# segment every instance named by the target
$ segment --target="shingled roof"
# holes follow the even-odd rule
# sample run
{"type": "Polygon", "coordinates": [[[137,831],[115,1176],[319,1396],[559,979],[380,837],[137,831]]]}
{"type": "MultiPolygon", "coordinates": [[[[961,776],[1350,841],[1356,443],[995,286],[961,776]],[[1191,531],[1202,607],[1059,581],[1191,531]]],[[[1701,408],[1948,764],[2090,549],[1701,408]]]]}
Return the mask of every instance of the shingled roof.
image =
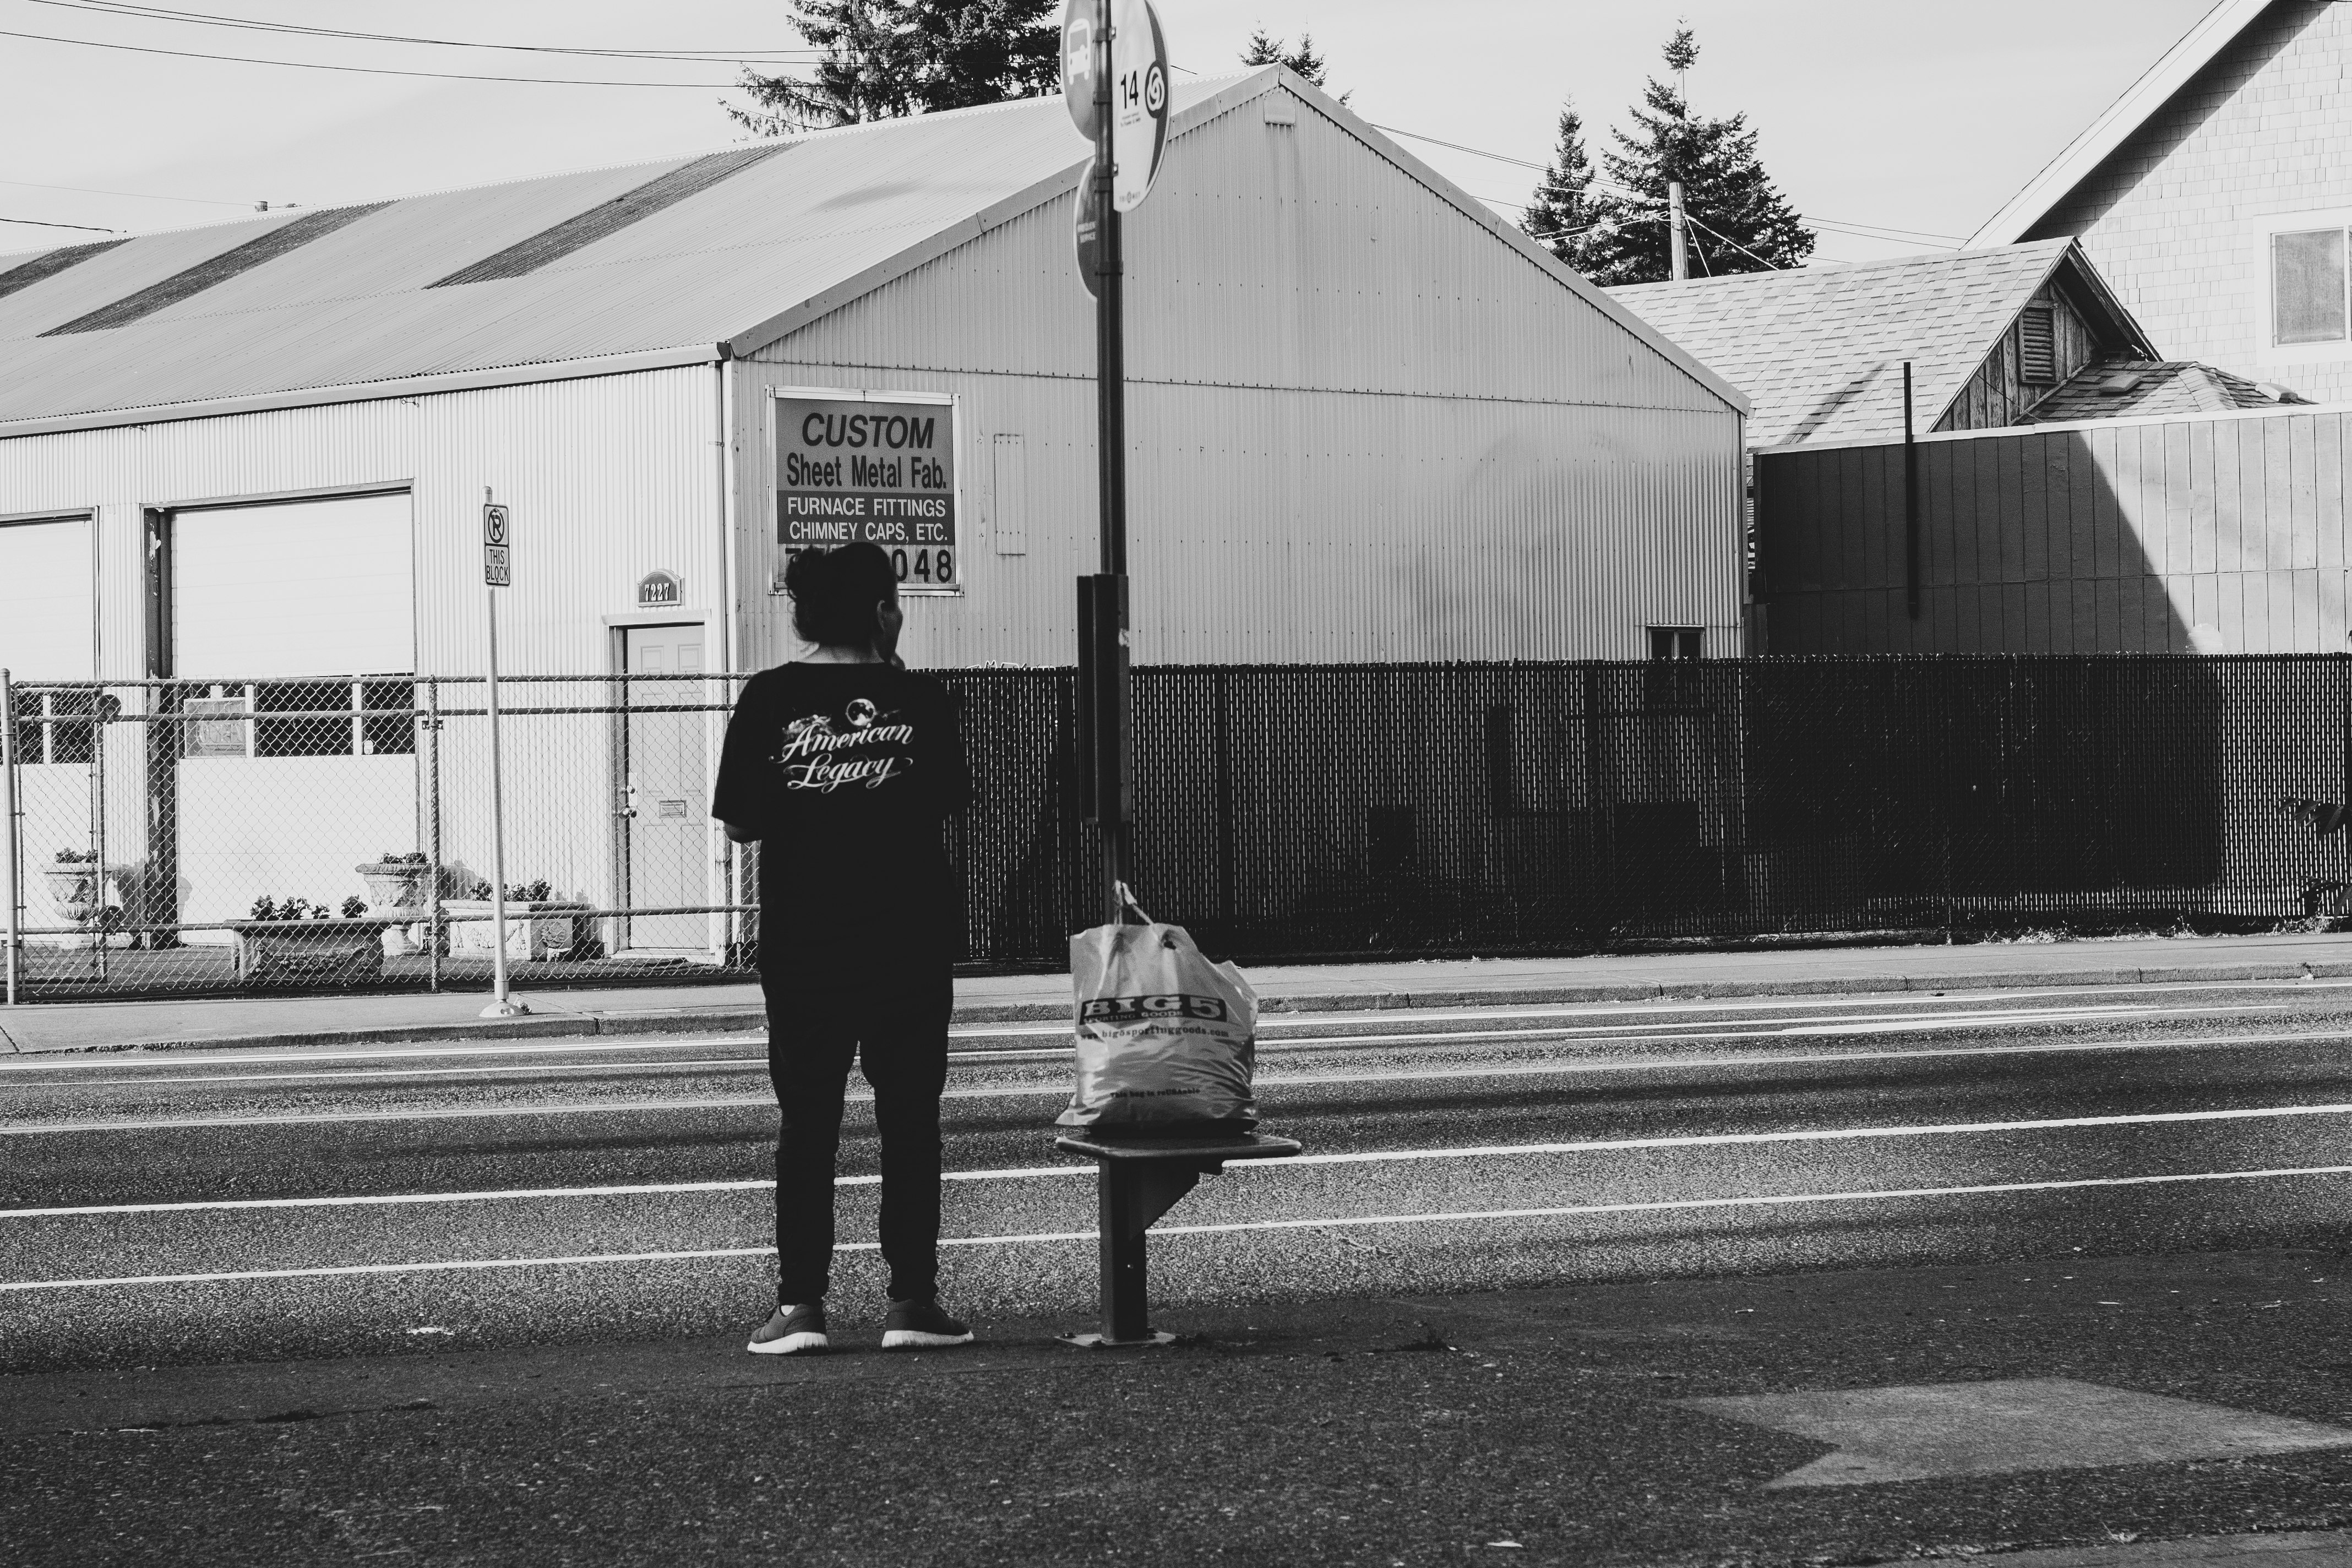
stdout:
{"type": "Polygon", "coordinates": [[[2198,362],[2156,362],[2105,359],[2086,366],[2035,405],[2025,417],[2024,423],[2051,424],[2132,416],[2163,416],[2263,408],[2310,401],[2289,390],[2261,383],[2198,362]]]}
{"type": "Polygon", "coordinates": [[[1747,438],[1752,447],[1833,440],[1898,438],[1902,432],[1902,365],[1913,363],[1916,428],[1931,430],[2022,310],[2062,268],[2071,270],[2077,292],[2106,309],[2122,341],[2155,358],[2143,334],[2066,237],[1991,249],[1912,257],[1844,268],[1812,268],[1616,288],[1607,292],[1739,388],[1755,404],[1747,438]]]}

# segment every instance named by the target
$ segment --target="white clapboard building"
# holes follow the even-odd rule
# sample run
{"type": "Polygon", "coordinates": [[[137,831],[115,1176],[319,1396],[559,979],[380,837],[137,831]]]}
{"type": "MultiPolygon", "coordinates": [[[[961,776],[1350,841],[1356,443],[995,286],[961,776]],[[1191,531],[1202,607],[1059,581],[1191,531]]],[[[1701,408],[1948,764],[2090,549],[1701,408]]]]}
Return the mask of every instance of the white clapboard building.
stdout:
{"type": "MultiPolygon", "coordinates": [[[[794,539],[879,538],[914,591],[903,650],[919,667],[1071,663],[1076,575],[1097,569],[1095,317],[1073,261],[1073,202],[1089,151],[1052,99],[731,146],[708,155],[235,222],[0,258],[0,662],[18,681],[174,679],[257,711],[352,707],[341,746],[260,747],[257,719],[180,748],[173,809],[232,814],[257,842],[190,838],[173,850],[186,919],[236,910],[256,889],[330,868],[414,842],[416,753],[363,710],[406,706],[409,676],[478,674],[486,656],[482,511],[487,496],[509,509],[513,586],[499,592],[503,668],[572,675],[759,668],[795,651],[776,577],[794,539]],[[280,871],[207,875],[205,853],[247,867],[278,845],[280,871]]],[[[1741,651],[1741,397],[1729,385],[1362,121],[1295,76],[1276,68],[1180,87],[1163,174],[1126,230],[1133,658],[1141,664],[1642,658],[1659,626],[1699,631],[1708,654],[1741,651]]],[[[582,835],[598,808],[519,858],[584,899],[624,899],[630,858],[582,835]]],[[[669,779],[682,902],[723,873],[697,760],[669,779]]],[[[162,764],[106,783],[110,849],[135,861],[162,764]]],[[[610,761],[582,753],[567,768],[588,796],[614,786],[610,761]]],[[[77,766],[70,748],[26,756],[26,772],[77,766]]]]}

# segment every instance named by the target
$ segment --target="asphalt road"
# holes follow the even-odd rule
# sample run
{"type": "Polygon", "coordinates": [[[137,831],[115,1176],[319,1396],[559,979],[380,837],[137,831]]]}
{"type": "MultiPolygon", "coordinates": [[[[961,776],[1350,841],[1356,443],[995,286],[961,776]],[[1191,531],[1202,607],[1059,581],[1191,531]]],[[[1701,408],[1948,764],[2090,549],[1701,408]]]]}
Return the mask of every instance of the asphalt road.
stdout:
{"type": "MultiPolygon", "coordinates": [[[[1805,999],[1286,1017],[1269,1021],[1258,1077],[1265,1126],[1306,1143],[1303,1160],[1231,1167],[1161,1222],[1154,1293],[1172,1326],[1193,1303],[1926,1261],[2304,1243],[2332,1237],[2352,1190],[2352,984],[1823,1001],[1805,999]]],[[[478,1345],[711,1332],[758,1321],[766,1294],[772,1102],[757,1041],[664,1040],[41,1059],[0,1065],[0,1366],[16,1369],[338,1354],[399,1348],[421,1336],[478,1345]]],[[[1066,1094],[1066,1053],[1053,1025],[974,1026],[959,1033],[947,1106],[949,1297],[971,1316],[1088,1315],[1093,1291],[1092,1168],[1052,1151],[1047,1128],[1066,1094]]],[[[852,1333],[878,1309],[869,1108],[856,1102],[844,1151],[838,1315],[852,1333]]]]}
{"type": "MultiPolygon", "coordinates": [[[[1695,1453],[1623,1398],[1693,1374],[1658,1365],[1559,1383],[1559,1291],[1617,1303],[1627,1357],[1685,1368],[1729,1344],[1710,1391],[1759,1385],[1748,1341],[1779,1311],[1780,1370],[1849,1380],[2034,1373],[2142,1356],[2116,1375],[2247,1403],[2248,1355],[2283,1369],[2266,1405],[2323,1421],[2352,1418],[2322,1361],[2281,1350],[2346,1326],[2333,1292],[2352,1191],[2352,984],[2316,982],[1839,1000],[1809,998],[1282,1016],[1265,1028],[1258,1081],[1265,1129],[1299,1138],[1308,1153],[1205,1181],[1154,1233],[1157,1321],[1202,1336],[1160,1363],[1073,1373],[1046,1332],[1086,1326],[1093,1307],[1092,1171],[1050,1149],[1068,1064],[1054,1026],[961,1030],[948,1099],[947,1299],[992,1341],[948,1383],[924,1383],[949,1357],[754,1363],[733,1347],[765,1311],[772,1106],[756,1041],[693,1039],[36,1058],[0,1064],[0,1365],[26,1423],[11,1430],[17,1543],[105,1555],[153,1551],[160,1536],[273,1559],[625,1560],[648,1550],[720,1562],[760,1546],[804,1561],[1192,1561],[1265,1554],[1286,1517],[1328,1561],[1414,1562],[1514,1552],[1516,1561],[1767,1561],[1834,1543],[1856,1562],[1855,1513],[1789,1504],[1768,1521],[1731,1506],[1804,1445],[1713,1434],[1695,1453]],[[570,1496],[559,1548],[543,1505],[413,1502],[350,1535],[356,1450],[439,1496],[456,1483],[415,1447],[427,1429],[488,1474],[530,1473],[570,1496]],[[1151,1468],[1114,1412],[1155,1422],[1193,1483],[1121,1546],[1127,1496],[1087,1465],[1151,1468]],[[233,1466],[242,1503],[89,1442],[147,1424],[233,1466]],[[753,1388],[807,1455],[753,1473],[740,1450],[690,1462],[698,1423],[740,1426],[753,1388]],[[1607,1500],[1607,1530],[1555,1507],[1559,1468],[1515,1474],[1510,1455],[1566,1442],[1607,1500]],[[1471,1419],[1475,1393],[1510,1418],[1456,1444],[1451,1485],[1397,1512],[1431,1475],[1397,1454],[1471,1419]],[[1934,1292],[1936,1334],[1848,1311],[1882,1278],[1934,1292]],[[2261,1252],[2207,1285],[2134,1259],[2261,1252]],[[1281,1502],[1311,1475],[1324,1489],[1375,1411],[1340,1501],[1281,1502]],[[891,1486],[864,1499],[833,1462],[855,1453],[891,1486]],[[2048,1310],[2063,1325],[2023,1342],[2001,1323],[2048,1310]],[[445,1540],[434,1511],[462,1506],[479,1528],[445,1540]],[[953,1510],[924,1494],[929,1467],[953,1471],[953,1510]],[[312,1467],[291,1493],[269,1480],[299,1449],[312,1467]],[[1183,1516],[1182,1548],[1150,1546],[1172,1508],[1183,1516]],[[2134,1344],[2084,1322],[2131,1310],[2134,1344]],[[1490,1527],[1543,1537],[1516,1547],[1467,1539],[1490,1527]],[[737,1505],[768,1496],[794,1529],[737,1505]],[[1655,1445],[1650,1479],[1619,1469],[1655,1445]],[[1219,1469],[1245,1427],[1244,1469],[1219,1469]],[[238,1526],[206,1538],[208,1509],[238,1526]]],[[[2170,1476],[2158,1530],[2324,1523],[2352,1500],[2345,1460],[2304,1457],[2224,1507],[2170,1476]]],[[[844,1153],[836,1340],[870,1341],[879,1305],[870,1119],[854,1103],[844,1153]]],[[[2020,1542],[2091,1531],[2058,1489],[2037,1531],[1981,1489],[1879,1521],[1886,1542],[2020,1542]]]]}

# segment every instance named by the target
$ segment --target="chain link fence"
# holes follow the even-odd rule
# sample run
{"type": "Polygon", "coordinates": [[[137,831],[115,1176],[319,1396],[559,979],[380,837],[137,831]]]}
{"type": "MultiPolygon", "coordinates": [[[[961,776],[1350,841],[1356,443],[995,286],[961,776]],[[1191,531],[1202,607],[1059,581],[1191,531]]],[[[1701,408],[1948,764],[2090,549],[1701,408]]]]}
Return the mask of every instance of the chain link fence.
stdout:
{"type": "MultiPolygon", "coordinates": [[[[1142,668],[1135,673],[1138,889],[1153,914],[1187,924],[1211,951],[1252,959],[1578,952],[1642,941],[1853,931],[2250,926],[2346,914],[2352,658],[2048,656],[1504,665],[1142,668]]],[[[361,675],[340,679],[19,684],[12,689],[10,893],[16,995],[24,1000],[299,988],[488,989],[491,964],[489,732],[479,679],[361,675]]],[[[757,956],[754,852],[729,845],[707,815],[711,776],[740,675],[502,678],[510,966],[520,987],[746,978],[757,956]]],[[[1059,668],[951,671],[980,794],[948,841],[964,886],[966,958],[991,968],[1056,967],[1097,905],[1095,847],[1075,802],[1076,676],[1059,668]]]]}
{"type": "MultiPolygon", "coordinates": [[[[330,679],[28,684],[13,687],[15,977],[20,998],[314,988],[487,989],[492,964],[490,748],[484,684],[478,679],[359,675],[330,679]]],[[[593,984],[749,974],[756,920],[742,900],[742,858],[708,820],[709,781],[740,677],[697,674],[621,677],[508,677],[500,679],[510,971],[524,984],[593,984]]]]}

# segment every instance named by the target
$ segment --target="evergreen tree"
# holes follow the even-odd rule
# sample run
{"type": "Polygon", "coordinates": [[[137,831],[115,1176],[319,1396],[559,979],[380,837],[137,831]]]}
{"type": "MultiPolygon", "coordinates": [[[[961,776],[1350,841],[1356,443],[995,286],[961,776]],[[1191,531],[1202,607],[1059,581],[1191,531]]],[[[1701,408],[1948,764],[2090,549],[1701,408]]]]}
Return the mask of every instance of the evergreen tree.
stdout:
{"type": "Polygon", "coordinates": [[[1666,184],[1677,179],[1684,184],[1691,227],[1693,277],[1760,271],[1801,265],[1812,252],[1816,241],[1762,168],[1744,113],[1714,120],[1691,113],[1685,89],[1686,74],[1699,54],[1693,33],[1683,26],[1664,50],[1675,85],[1650,79],[1641,105],[1630,110],[1635,132],[1612,129],[1617,149],[1602,154],[1608,178],[1624,190],[1599,196],[1591,205],[1597,222],[1585,239],[1584,271],[1602,286],[1664,280],[1670,277],[1666,184]]]}
{"type": "Polygon", "coordinates": [[[1590,185],[1593,174],[1583,140],[1581,120],[1571,103],[1564,104],[1559,119],[1559,139],[1554,159],[1519,219],[1522,230],[1552,251],[1562,262],[1578,270],[1584,270],[1587,232],[1596,220],[1590,185]]]}
{"type": "MultiPolygon", "coordinates": [[[[1240,61],[1246,67],[1282,65],[1317,87],[1327,89],[1328,61],[1314,49],[1310,34],[1303,33],[1296,48],[1286,48],[1286,39],[1271,37],[1262,26],[1255,28],[1240,61]]],[[[1338,95],[1338,100],[1344,104],[1353,96],[1351,91],[1338,95]]]]}
{"type": "Polygon", "coordinates": [[[721,104],[730,118],[756,136],[779,136],[832,126],[992,102],[1059,89],[1059,30],[1053,0],[793,0],[792,26],[824,56],[808,75],[761,76],[747,68],[738,87],[753,100],[752,107],[721,104]]]}

